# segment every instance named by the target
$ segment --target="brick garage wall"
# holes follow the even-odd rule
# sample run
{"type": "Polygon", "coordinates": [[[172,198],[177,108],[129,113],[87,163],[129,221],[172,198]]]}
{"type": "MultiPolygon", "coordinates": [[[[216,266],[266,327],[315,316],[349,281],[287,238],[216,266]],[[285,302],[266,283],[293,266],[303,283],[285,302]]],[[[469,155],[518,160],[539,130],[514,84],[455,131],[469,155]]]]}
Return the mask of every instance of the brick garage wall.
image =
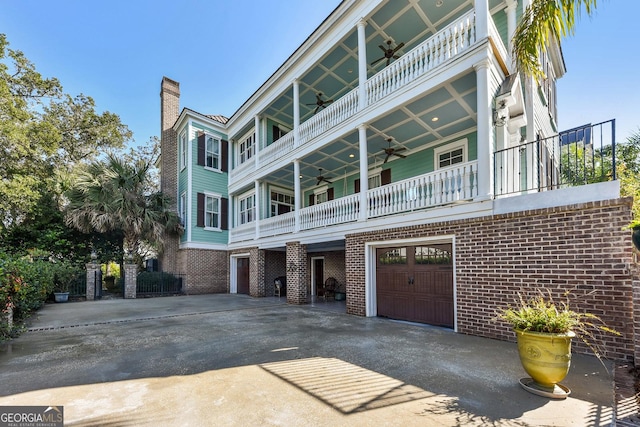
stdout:
{"type": "MultiPolygon", "coordinates": [[[[572,309],[588,311],[600,316],[607,324],[622,333],[622,337],[604,335],[598,338],[610,359],[630,360],[634,355],[632,247],[630,233],[622,228],[631,221],[631,199],[611,200],[464,220],[350,235],[346,238],[347,292],[347,313],[365,316],[365,291],[364,242],[455,235],[455,247],[458,332],[510,341],[516,339],[507,324],[495,320],[496,309],[514,303],[519,292],[526,296],[534,295],[541,290],[549,291],[555,300],[564,301],[564,294],[569,290],[572,309]]],[[[574,339],[576,351],[589,352],[584,345],[574,339]]]]}
{"type": "Polygon", "coordinates": [[[178,272],[185,276],[185,284],[184,289],[185,293],[190,295],[196,294],[224,293],[228,292],[228,276],[229,257],[227,251],[196,249],[182,249],[178,251],[178,272]]]}
{"type": "Polygon", "coordinates": [[[287,275],[286,268],[286,251],[275,251],[265,250],[265,296],[274,296],[274,280],[278,277],[287,275]]]}

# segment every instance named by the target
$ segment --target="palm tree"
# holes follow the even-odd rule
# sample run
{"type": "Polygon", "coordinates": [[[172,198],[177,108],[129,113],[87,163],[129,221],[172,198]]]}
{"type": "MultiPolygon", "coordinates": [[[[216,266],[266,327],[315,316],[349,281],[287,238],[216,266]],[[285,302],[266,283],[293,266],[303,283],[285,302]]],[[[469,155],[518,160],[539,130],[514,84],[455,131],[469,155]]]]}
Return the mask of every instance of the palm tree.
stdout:
{"type": "Polygon", "coordinates": [[[583,5],[587,14],[591,15],[595,10],[597,0],[532,0],[531,4],[527,7],[513,37],[513,52],[518,70],[525,75],[538,78],[545,75],[540,66],[540,53],[545,51],[551,40],[559,40],[563,37],[574,34],[576,22],[580,15],[583,5]]]}
{"type": "Polygon", "coordinates": [[[66,224],[83,232],[91,232],[96,231],[102,233],[114,231],[121,231],[124,237],[124,250],[130,254],[137,253],[141,242],[146,242],[161,249],[163,245],[165,233],[180,233],[182,229],[178,215],[170,209],[170,200],[160,192],[154,191],[150,177],[150,161],[139,160],[128,162],[114,155],[108,155],[105,161],[96,161],[89,164],[79,173],[74,184],[66,194],[68,202],[65,212],[66,224]]]}

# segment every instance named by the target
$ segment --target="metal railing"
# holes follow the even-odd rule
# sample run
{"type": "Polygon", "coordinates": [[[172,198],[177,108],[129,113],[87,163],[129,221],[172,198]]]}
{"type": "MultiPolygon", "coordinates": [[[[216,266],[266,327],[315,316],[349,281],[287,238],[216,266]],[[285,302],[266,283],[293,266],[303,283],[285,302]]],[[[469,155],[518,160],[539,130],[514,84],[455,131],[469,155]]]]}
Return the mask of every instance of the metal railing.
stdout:
{"type": "Polygon", "coordinates": [[[562,188],[585,185],[600,182],[616,180],[616,166],[615,119],[599,123],[586,125],[562,132],[552,137],[529,142],[494,152],[494,191],[496,196],[518,193],[546,191],[562,188]]]}
{"type": "Polygon", "coordinates": [[[141,272],[136,278],[136,296],[139,297],[152,296],[175,295],[182,294],[183,290],[183,286],[184,276],[180,274],[174,274],[163,272],[141,272]]]}

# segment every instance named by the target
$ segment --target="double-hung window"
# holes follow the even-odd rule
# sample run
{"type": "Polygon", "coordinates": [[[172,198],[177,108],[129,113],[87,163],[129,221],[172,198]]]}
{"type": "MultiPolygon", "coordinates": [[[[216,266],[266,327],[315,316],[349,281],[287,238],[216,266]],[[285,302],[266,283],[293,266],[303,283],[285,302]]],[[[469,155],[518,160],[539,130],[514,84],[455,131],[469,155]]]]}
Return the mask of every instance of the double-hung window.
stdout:
{"type": "Polygon", "coordinates": [[[239,216],[238,221],[239,225],[246,224],[254,221],[256,217],[255,200],[255,194],[250,195],[239,199],[239,207],[238,212],[239,216]]]}
{"type": "Polygon", "coordinates": [[[210,135],[206,135],[205,152],[205,167],[206,167],[218,170],[220,169],[220,140],[210,135]]]}
{"type": "Polygon", "coordinates": [[[255,133],[251,132],[250,134],[242,138],[240,143],[238,147],[238,156],[239,164],[245,163],[247,161],[252,158],[255,153],[255,133]]]}
{"type": "Polygon", "coordinates": [[[220,198],[216,196],[205,194],[205,210],[204,214],[205,228],[221,229],[220,220],[220,198]]]}

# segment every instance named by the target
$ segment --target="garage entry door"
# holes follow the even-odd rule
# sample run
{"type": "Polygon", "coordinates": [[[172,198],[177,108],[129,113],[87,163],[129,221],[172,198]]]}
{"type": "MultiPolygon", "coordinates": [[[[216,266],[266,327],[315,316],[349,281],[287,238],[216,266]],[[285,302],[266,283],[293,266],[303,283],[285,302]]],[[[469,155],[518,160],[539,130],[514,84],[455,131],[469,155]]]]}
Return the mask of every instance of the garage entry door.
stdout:
{"type": "Polygon", "coordinates": [[[376,295],[378,316],[448,327],[453,328],[454,323],[453,276],[452,244],[426,244],[424,245],[377,249],[376,280],[376,295]]]}

